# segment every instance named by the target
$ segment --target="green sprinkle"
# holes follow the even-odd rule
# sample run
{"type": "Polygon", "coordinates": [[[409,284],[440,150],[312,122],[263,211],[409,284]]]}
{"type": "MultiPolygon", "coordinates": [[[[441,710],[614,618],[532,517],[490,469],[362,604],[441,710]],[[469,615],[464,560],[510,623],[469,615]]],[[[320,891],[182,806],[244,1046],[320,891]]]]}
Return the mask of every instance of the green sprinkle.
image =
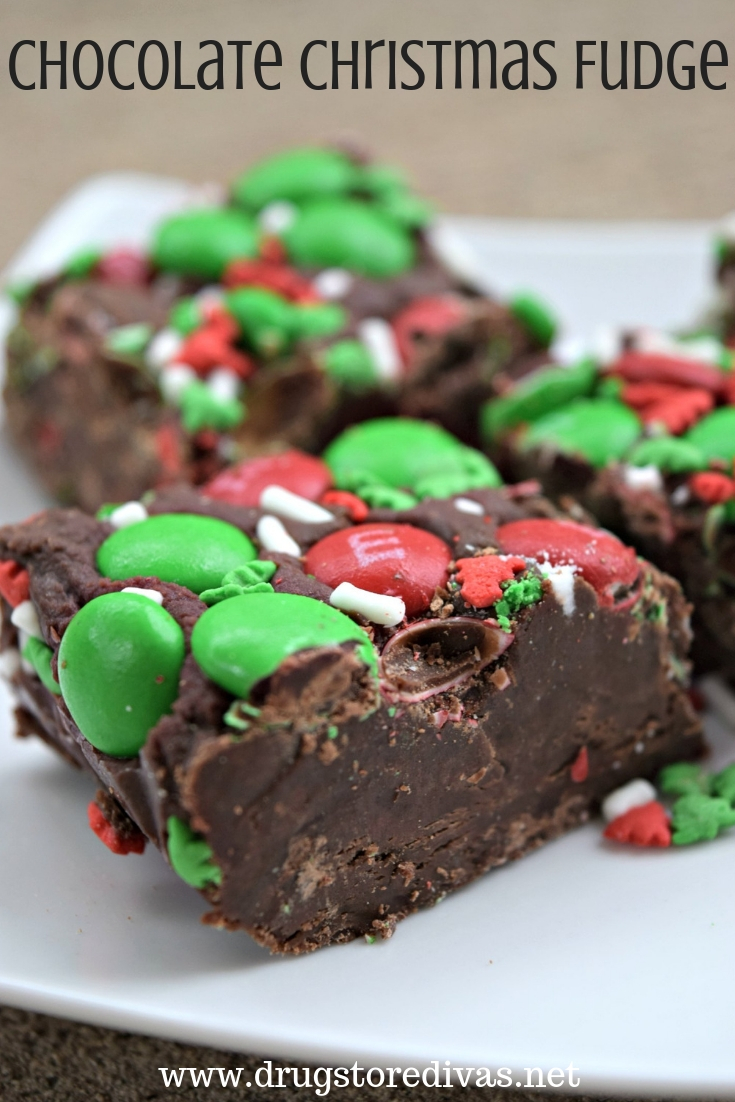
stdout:
{"type": "Polygon", "coordinates": [[[62,274],[66,277],[72,279],[83,279],[87,277],[102,257],[103,253],[99,248],[91,247],[85,247],[72,255],[67,261],[62,270],[62,274]]]}
{"type": "Polygon", "coordinates": [[[243,701],[237,700],[230,705],[230,707],[223,717],[223,722],[228,726],[241,731],[249,729],[250,725],[249,721],[243,718],[242,714],[243,708],[243,701]]]}
{"type": "Polygon", "coordinates": [[[192,296],[186,296],[177,301],[169,313],[168,325],[182,336],[187,336],[199,327],[202,321],[202,312],[200,306],[192,296]]]}
{"type": "Polygon", "coordinates": [[[495,606],[497,620],[502,630],[506,632],[511,632],[511,618],[522,608],[538,602],[543,596],[542,580],[535,575],[529,574],[524,577],[500,583],[503,590],[503,597],[495,606]]]}
{"type": "Polygon", "coordinates": [[[264,560],[255,560],[227,573],[223,578],[220,587],[206,590],[200,594],[200,599],[209,606],[216,604],[224,600],[243,595],[274,592],[274,587],[269,583],[277,569],[276,563],[264,560]]]}
{"type": "Polygon", "coordinates": [[[335,343],[322,354],[321,364],[325,372],[333,381],[349,390],[359,391],[369,389],[377,384],[379,376],[372,355],[361,341],[353,339],[346,339],[335,343]]]}
{"type": "Polygon", "coordinates": [[[222,870],[212,861],[213,851],[202,836],[193,831],[187,823],[175,816],[170,816],[167,821],[168,839],[168,853],[173,869],[185,882],[198,889],[202,889],[209,885],[220,885],[222,880],[222,870]]]}
{"type": "Polygon", "coordinates": [[[693,794],[708,794],[710,790],[710,783],[707,775],[698,764],[689,762],[679,762],[667,766],[662,769],[658,778],[658,786],[662,792],[670,795],[681,796],[693,794]]]}
{"type": "Polygon", "coordinates": [[[39,639],[34,637],[29,637],[22,651],[22,655],[33,667],[45,688],[55,695],[61,695],[61,687],[54,678],[51,668],[51,660],[53,656],[53,651],[39,639]]]}
{"type": "Polygon", "coordinates": [[[716,838],[721,831],[735,825],[735,810],[725,798],[713,797],[699,793],[681,796],[674,805],[672,812],[672,841],[674,845],[687,845],[716,838]]]}
{"type": "Polygon", "coordinates": [[[527,330],[535,341],[543,347],[548,347],[553,339],[558,327],[557,321],[550,309],[542,299],[530,292],[523,291],[516,294],[510,301],[508,305],[511,312],[527,330]]]}
{"type": "Polygon", "coordinates": [[[105,338],[104,344],[106,351],[121,355],[137,356],[142,353],[153,335],[153,327],[147,323],[132,323],[114,328],[108,332],[105,338]]]}
{"type": "Polygon", "coordinates": [[[365,943],[369,945],[376,944],[377,938],[375,935],[367,934],[364,937],[365,943]]]}
{"type": "Polygon", "coordinates": [[[328,727],[327,734],[328,739],[333,740],[337,738],[339,733],[338,728],[332,725],[328,727]]]}
{"type": "Polygon", "coordinates": [[[291,913],[292,907],[290,903],[286,903],[282,905],[281,910],[285,915],[289,915],[291,913]]]}
{"type": "Polygon", "coordinates": [[[735,763],[730,765],[713,777],[711,786],[713,794],[726,800],[732,805],[735,805],[735,763]]]}
{"type": "Polygon", "coordinates": [[[106,521],[112,513],[118,508],[120,503],[104,503],[98,510],[95,516],[98,521],[106,521]]]}
{"type": "Polygon", "coordinates": [[[186,432],[193,434],[206,429],[223,432],[235,429],[245,420],[246,407],[238,398],[225,399],[220,397],[202,380],[194,380],[185,387],[180,397],[183,424],[186,432]]]}
{"type": "Polygon", "coordinates": [[[396,715],[397,711],[397,707],[395,706],[391,706],[386,710],[388,711],[388,715],[392,718],[396,715]]]}

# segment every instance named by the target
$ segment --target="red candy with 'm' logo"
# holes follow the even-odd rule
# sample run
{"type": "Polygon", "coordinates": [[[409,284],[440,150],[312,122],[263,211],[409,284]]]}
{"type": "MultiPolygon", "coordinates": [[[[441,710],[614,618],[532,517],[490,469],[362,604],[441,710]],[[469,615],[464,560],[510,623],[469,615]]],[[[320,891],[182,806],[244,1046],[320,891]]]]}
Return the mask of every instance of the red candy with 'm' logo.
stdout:
{"type": "Polygon", "coordinates": [[[635,552],[609,533],[572,522],[543,519],[529,519],[516,521],[500,526],[497,531],[497,541],[503,552],[548,561],[553,565],[573,564],[577,566],[582,576],[595,590],[602,605],[614,605],[617,588],[633,586],[641,571],[635,552]]]}
{"type": "Polygon", "coordinates": [[[367,524],[334,533],[319,541],[308,551],[305,561],[306,572],[325,584],[335,587],[342,582],[349,582],[358,587],[373,592],[400,597],[405,603],[408,617],[427,610],[437,586],[446,584],[451,553],[447,545],[433,534],[406,524],[367,524]]]}
{"type": "Polygon", "coordinates": [[[258,507],[262,490],[269,486],[277,485],[312,501],[320,500],[332,483],[332,476],[328,467],[319,459],[294,449],[280,454],[250,459],[225,470],[203,488],[203,492],[206,496],[236,505],[258,507]]]}

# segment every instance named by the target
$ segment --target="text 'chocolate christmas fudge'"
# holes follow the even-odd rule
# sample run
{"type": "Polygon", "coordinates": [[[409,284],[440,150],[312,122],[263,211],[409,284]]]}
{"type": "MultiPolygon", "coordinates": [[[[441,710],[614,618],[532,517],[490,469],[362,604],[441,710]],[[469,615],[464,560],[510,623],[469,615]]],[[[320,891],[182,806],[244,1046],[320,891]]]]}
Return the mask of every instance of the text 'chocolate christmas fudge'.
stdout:
{"type": "Polygon", "coordinates": [[[484,437],[489,450],[510,478],[540,478],[545,491],[555,500],[576,501],[662,569],[678,578],[694,608],[694,661],[698,671],[719,670],[735,678],[735,432],[735,353],[710,333],[678,340],[663,333],[644,330],[626,335],[608,354],[567,366],[546,367],[532,373],[509,388],[503,397],[487,404],[483,412],[484,437]]]}
{"type": "Polygon", "coordinates": [[[430,423],[387,419],[355,426],[333,441],[321,459],[295,451],[245,462],[217,477],[200,491],[182,486],[102,510],[96,520],[74,510],[53,510],[0,530],[4,662],[17,697],[19,733],[36,733],[98,779],[99,793],[89,810],[90,826],[115,853],[139,852],[149,840],[209,903],[208,923],[247,932],[274,951],[298,953],[361,936],[390,936],[398,920],[587,819],[608,792],[701,752],[700,728],[687,694],[688,607],[678,585],[609,533],[564,519],[530,484],[503,487],[490,461],[430,423]]]}
{"type": "Polygon", "coordinates": [[[238,457],[293,446],[317,452],[348,423],[390,413],[433,418],[476,445],[476,408],[492,391],[494,377],[544,359],[555,322],[537,299],[522,293],[506,306],[480,295],[461,271],[454,252],[434,233],[429,206],[412,193],[397,172],[339,149],[297,149],[261,162],[234,181],[226,204],[179,210],[154,232],[148,251],[84,249],[56,277],[13,289],[21,305],[20,320],[9,338],[6,399],[10,429],[20,450],[29,458],[54,497],[93,511],[104,501],[134,499],[148,489],[183,480],[198,485],[238,457]]]}

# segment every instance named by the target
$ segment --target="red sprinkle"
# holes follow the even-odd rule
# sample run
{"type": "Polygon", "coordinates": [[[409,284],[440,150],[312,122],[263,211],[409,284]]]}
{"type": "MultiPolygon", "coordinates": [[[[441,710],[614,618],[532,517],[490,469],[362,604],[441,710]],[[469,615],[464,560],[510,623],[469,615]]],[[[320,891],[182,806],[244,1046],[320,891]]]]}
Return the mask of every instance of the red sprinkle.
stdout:
{"type": "Polygon", "coordinates": [[[262,260],[236,260],[230,263],[223,276],[223,285],[230,287],[255,286],[271,290],[294,302],[305,303],[314,303],[322,301],[309,280],[283,262],[275,262],[262,260]]]}
{"type": "Polygon", "coordinates": [[[640,570],[635,551],[607,532],[569,521],[542,519],[526,519],[502,525],[497,532],[497,541],[503,551],[541,560],[547,559],[553,565],[573,564],[578,566],[583,578],[594,588],[601,606],[611,606],[615,603],[617,587],[630,588],[639,576],[640,570]]]}
{"type": "Polygon", "coordinates": [[[91,801],[88,806],[88,819],[89,825],[92,830],[108,849],[117,855],[143,854],[147,840],[141,831],[124,835],[109,823],[101,810],[95,802],[91,801]]]}
{"type": "Polygon", "coordinates": [[[36,431],[36,436],[39,448],[44,453],[44,457],[48,459],[61,449],[63,442],[63,432],[55,422],[49,419],[40,422],[36,431]]]}
{"type": "Polygon", "coordinates": [[[0,595],[14,608],[30,598],[29,587],[29,574],[21,565],[14,561],[1,561],[0,566],[0,595]]]}
{"type": "Polygon", "coordinates": [[[327,585],[334,587],[345,581],[372,592],[400,597],[405,603],[408,617],[427,610],[437,586],[446,584],[451,553],[446,543],[433,534],[406,524],[367,524],[358,527],[338,531],[317,542],[305,555],[305,570],[327,585]]]}
{"type": "Polygon", "coordinates": [[[693,494],[705,503],[710,505],[723,503],[735,498],[735,480],[722,473],[710,471],[695,473],[688,481],[689,488],[693,494]]]}
{"type": "Polygon", "coordinates": [[[624,353],[607,368],[608,373],[622,378],[630,382],[663,383],[686,387],[698,387],[717,394],[725,393],[727,376],[719,369],[708,364],[682,357],[658,353],[648,353],[637,351],[629,351],[624,353]]]}
{"type": "Polygon", "coordinates": [[[665,808],[657,801],[651,801],[643,805],[635,807],[611,821],[604,831],[604,837],[622,843],[645,847],[668,847],[671,843],[671,830],[665,808]]]}
{"type": "Polygon", "coordinates": [[[515,573],[528,569],[525,559],[516,556],[505,558],[495,555],[485,555],[474,558],[465,558],[457,560],[457,579],[461,584],[461,594],[466,603],[478,608],[482,608],[501,600],[503,593],[499,582],[513,580],[515,573]]]}
{"type": "Polygon", "coordinates": [[[179,435],[175,426],[171,423],[166,423],[159,426],[155,433],[155,443],[156,451],[162,470],[163,478],[171,478],[179,475],[183,467],[179,435]]]}
{"type": "Polygon", "coordinates": [[[322,500],[332,483],[332,473],[323,461],[300,451],[294,449],[275,455],[258,457],[244,461],[225,470],[203,487],[202,492],[207,496],[236,505],[258,507],[263,489],[271,485],[277,485],[312,501],[322,500]]]}
{"type": "Polygon", "coordinates": [[[712,409],[714,405],[714,397],[710,391],[700,388],[688,388],[659,383],[647,383],[631,383],[624,387],[621,397],[624,402],[638,411],[646,424],[663,424],[668,431],[675,435],[682,433],[712,409]]]}
{"type": "Polygon", "coordinates": [[[149,262],[146,256],[135,250],[123,247],[110,252],[102,257],[95,266],[95,275],[102,281],[110,284],[122,286],[143,286],[148,283],[151,273],[149,262]]]}
{"type": "Polygon", "coordinates": [[[353,522],[359,523],[365,520],[370,512],[366,503],[356,495],[347,491],[329,490],[320,498],[320,503],[327,507],[331,505],[344,507],[347,511],[350,518],[353,522]]]}
{"type": "Polygon", "coordinates": [[[177,360],[190,366],[201,375],[205,375],[215,368],[224,366],[229,368],[242,378],[246,378],[252,373],[255,365],[251,358],[232,346],[230,332],[221,319],[221,315],[217,314],[214,319],[208,321],[200,328],[191,333],[185,341],[177,354],[177,360]]]}
{"type": "Polygon", "coordinates": [[[416,299],[393,319],[392,325],[403,364],[407,369],[412,366],[421,341],[429,337],[439,337],[467,320],[469,312],[465,303],[454,295],[443,295],[416,299]]]}
{"type": "Polygon", "coordinates": [[[575,783],[582,783],[587,779],[589,772],[589,756],[587,746],[582,746],[570,768],[570,772],[571,780],[575,783]]]}

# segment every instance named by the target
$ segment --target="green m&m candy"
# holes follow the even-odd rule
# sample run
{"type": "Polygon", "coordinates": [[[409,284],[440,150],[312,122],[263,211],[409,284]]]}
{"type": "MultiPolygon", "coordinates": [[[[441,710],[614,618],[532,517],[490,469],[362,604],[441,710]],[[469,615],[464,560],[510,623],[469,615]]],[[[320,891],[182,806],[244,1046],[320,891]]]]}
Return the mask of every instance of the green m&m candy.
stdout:
{"type": "Polygon", "coordinates": [[[75,722],[86,739],[100,751],[118,757],[131,757],[138,753],[152,727],[169,711],[177,695],[179,676],[185,651],[183,631],[174,618],[152,599],[138,594],[120,592],[101,595],[89,602],[71,620],[62,639],[58,655],[58,675],[63,698],[75,722]]]}
{"type": "Polygon", "coordinates": [[[287,350],[294,341],[301,338],[317,338],[330,335],[344,326],[346,319],[344,309],[332,303],[295,304],[276,292],[261,287],[241,287],[227,293],[224,301],[228,311],[238,323],[242,337],[249,347],[262,356],[275,356],[287,350]]]}
{"type": "Polygon", "coordinates": [[[640,467],[653,465],[663,472],[678,473],[706,470],[708,465],[701,449],[684,439],[666,435],[641,440],[633,449],[627,458],[629,465],[640,467]]]}
{"type": "Polygon", "coordinates": [[[330,200],[315,200],[304,205],[294,222],[283,234],[284,243],[292,260],[301,267],[346,268],[372,278],[388,278],[399,275],[413,266],[415,259],[415,246],[411,235],[394,220],[370,204],[358,200],[337,198],[330,200]]]}
{"type": "Polygon", "coordinates": [[[597,368],[592,360],[586,359],[573,366],[542,368],[523,379],[509,394],[486,403],[482,413],[482,429],[486,439],[492,440],[520,424],[533,421],[579,397],[588,396],[593,390],[597,377],[597,368]]]}
{"type": "Polygon", "coordinates": [[[257,557],[256,549],[248,537],[233,525],[216,518],[186,514],[164,514],[121,528],[106,539],[97,552],[97,566],[102,574],[114,580],[124,580],[138,576],[158,578],[163,581],[177,583],[198,594],[207,589],[216,588],[224,575],[257,557]]]}
{"type": "Polygon", "coordinates": [[[604,467],[608,462],[620,460],[640,436],[641,425],[637,416],[621,402],[608,398],[590,399],[579,398],[564,408],[555,410],[531,424],[522,437],[523,448],[541,447],[548,445],[565,454],[582,458],[595,467],[604,467]]]}
{"type": "Polygon", "coordinates": [[[437,425],[407,418],[382,418],[352,426],[336,438],[328,447],[323,456],[339,488],[356,488],[362,481],[412,491],[420,497],[441,496],[479,488],[499,486],[502,480],[493,466],[480,452],[463,445],[451,434],[437,425]]]}
{"type": "Polygon", "coordinates": [[[509,308],[511,312],[521,323],[536,342],[543,347],[549,347],[558,327],[557,321],[545,302],[533,293],[523,291],[516,294],[509,302],[509,308]]]}
{"type": "Polygon", "coordinates": [[[254,222],[245,214],[236,210],[221,208],[204,208],[184,211],[165,220],[156,230],[151,247],[151,258],[157,267],[176,274],[194,276],[206,280],[218,281],[229,262],[235,259],[256,257],[258,249],[258,236],[254,222]]]}
{"type": "Polygon", "coordinates": [[[246,698],[255,684],[273,674],[287,657],[309,648],[333,646],[352,641],[357,642],[357,652],[364,663],[375,672],[378,667],[374,649],[366,633],[345,614],[320,601],[307,597],[283,593],[255,593],[222,601],[210,607],[195,624],[191,642],[194,658],[207,676],[237,697],[246,698]]]}
{"type": "Polygon", "coordinates": [[[273,201],[287,201],[299,203],[315,197],[345,194],[356,185],[360,171],[351,160],[336,149],[303,148],[285,152],[261,161],[234,181],[232,192],[234,201],[252,211],[257,211],[273,201]]]}
{"type": "Polygon", "coordinates": [[[730,462],[735,459],[735,407],[729,406],[712,411],[689,430],[684,439],[688,443],[697,447],[708,461],[718,459],[730,462]]]}

